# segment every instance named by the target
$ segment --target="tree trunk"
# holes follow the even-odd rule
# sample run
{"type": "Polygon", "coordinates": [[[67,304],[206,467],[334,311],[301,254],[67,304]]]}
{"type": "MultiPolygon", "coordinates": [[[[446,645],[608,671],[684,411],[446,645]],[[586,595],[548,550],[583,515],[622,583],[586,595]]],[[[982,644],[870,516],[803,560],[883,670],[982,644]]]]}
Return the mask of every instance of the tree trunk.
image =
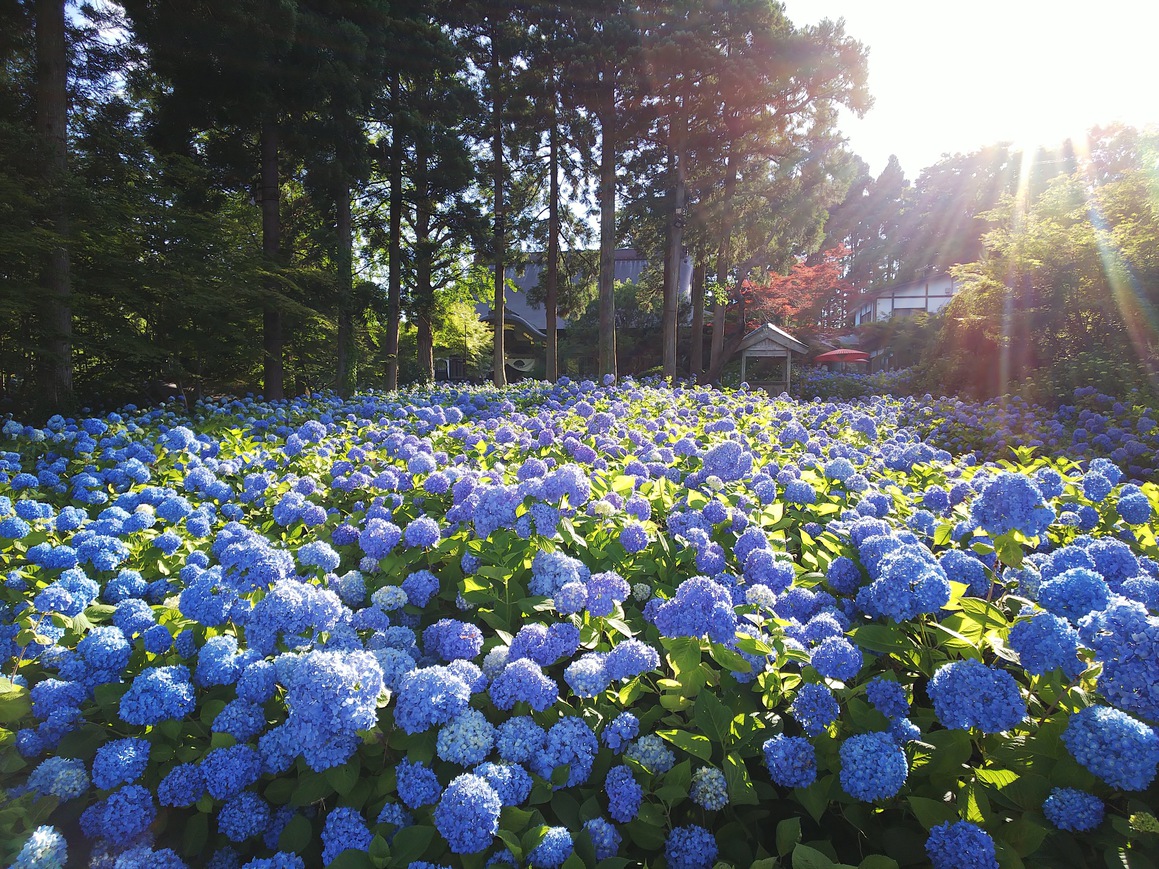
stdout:
{"type": "Polygon", "coordinates": [[[494,338],[493,381],[496,386],[501,387],[507,384],[505,369],[505,266],[506,240],[504,188],[503,131],[503,99],[500,93],[501,59],[498,42],[497,25],[493,22],[491,36],[492,149],[494,196],[494,291],[493,306],[494,338]]]}
{"type": "Polygon", "coordinates": [[[692,313],[690,359],[690,374],[697,382],[701,382],[704,368],[703,361],[704,315],[704,296],[707,267],[702,257],[698,256],[693,269],[691,290],[692,296],[692,313]]]}
{"type": "Polygon", "coordinates": [[[336,388],[341,396],[347,397],[354,391],[356,382],[356,350],[354,345],[353,278],[353,237],[351,191],[348,180],[344,178],[337,186],[336,195],[336,226],[338,245],[338,256],[337,260],[339,301],[337,331],[336,364],[336,388]]]}
{"type": "Polygon", "coordinates": [[[393,126],[389,162],[390,186],[391,196],[389,210],[387,327],[385,345],[387,360],[386,385],[388,390],[396,390],[398,386],[399,364],[399,333],[401,310],[401,262],[403,138],[400,76],[397,72],[392,76],[390,97],[392,122],[393,126]]]}
{"type": "Polygon", "coordinates": [[[617,370],[615,320],[614,277],[616,242],[616,164],[614,82],[613,74],[605,69],[603,80],[602,109],[600,114],[601,134],[601,155],[599,191],[600,219],[600,266],[598,283],[599,303],[599,374],[616,376],[617,370]]]}
{"type": "Polygon", "coordinates": [[[69,411],[73,402],[72,327],[69,239],[70,226],[66,192],[68,172],[67,129],[68,109],[64,0],[39,0],[36,7],[37,78],[36,82],[37,118],[43,153],[43,174],[50,205],[48,211],[49,229],[56,236],[43,273],[45,344],[37,378],[39,395],[33,401],[47,411],[69,411]]]}
{"type": "Polygon", "coordinates": [[[716,267],[716,284],[719,297],[714,303],[713,328],[710,352],[710,379],[715,380],[724,364],[724,347],[728,285],[728,277],[731,266],[731,255],[733,220],[733,201],[737,180],[737,172],[731,148],[727,159],[716,267]]]}
{"type": "Polygon", "coordinates": [[[546,377],[549,382],[557,381],[559,375],[558,366],[557,298],[558,287],[559,245],[560,216],[559,211],[560,190],[559,183],[559,139],[557,108],[558,98],[553,77],[551,126],[549,132],[549,208],[545,298],[546,338],[546,377]]]}
{"type": "Polygon", "coordinates": [[[433,259],[435,253],[430,236],[432,209],[430,197],[428,164],[429,158],[426,144],[420,136],[415,145],[415,161],[414,184],[416,193],[414,230],[415,234],[415,298],[417,363],[420,372],[429,382],[434,380],[433,343],[433,329],[434,291],[432,283],[433,259]]]}
{"type": "Polygon", "coordinates": [[[663,301],[662,332],[663,366],[665,377],[674,382],[677,376],[677,341],[680,280],[686,201],[686,162],[685,147],[687,122],[680,110],[673,106],[673,115],[670,119],[671,170],[674,176],[674,206],[668,234],[668,247],[665,265],[665,280],[663,301]]]}
{"type": "MultiPolygon", "coordinates": [[[[272,273],[280,267],[281,251],[280,191],[278,158],[279,136],[276,121],[266,117],[262,124],[261,136],[262,240],[267,269],[272,273]]],[[[276,401],[284,398],[283,329],[283,315],[276,297],[281,294],[278,278],[272,275],[267,281],[265,301],[263,307],[263,364],[264,396],[267,400],[276,401]]]]}

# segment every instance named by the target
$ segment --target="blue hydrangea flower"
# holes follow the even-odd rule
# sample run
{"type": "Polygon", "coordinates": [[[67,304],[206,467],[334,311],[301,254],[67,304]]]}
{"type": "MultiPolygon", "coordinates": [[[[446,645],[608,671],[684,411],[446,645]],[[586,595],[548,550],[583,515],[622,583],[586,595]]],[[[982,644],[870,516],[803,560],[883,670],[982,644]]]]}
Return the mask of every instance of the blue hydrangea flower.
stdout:
{"type": "Polygon", "coordinates": [[[573,851],[573,843],[571,835],[565,827],[554,826],[547,829],[542,840],[527,855],[529,865],[538,869],[558,869],[573,851]]]}
{"type": "Polygon", "coordinates": [[[640,738],[629,747],[625,753],[625,757],[631,758],[646,768],[649,772],[658,775],[668,772],[675,764],[675,755],[666,745],[661,738],[653,734],[646,734],[640,738]]]}
{"type": "Polygon", "coordinates": [[[1025,619],[1019,619],[1010,630],[1008,643],[1010,647],[1018,653],[1020,662],[1029,674],[1043,675],[1060,667],[1068,680],[1077,677],[1084,669],[1084,662],[1077,657],[1079,632],[1062,618],[1045,612],[1037,612],[1025,619]]]}
{"type": "Polygon", "coordinates": [[[1057,829],[1075,832],[1086,832],[1097,828],[1102,822],[1105,810],[1102,800],[1092,794],[1073,788],[1054,788],[1043,804],[1043,813],[1057,829]]]}
{"type": "Polygon", "coordinates": [[[11,869],[53,869],[65,866],[68,856],[66,839],[55,827],[43,825],[36,828],[22,846],[13,863],[11,869]]]}
{"type": "Polygon", "coordinates": [[[936,715],[940,723],[947,728],[976,728],[987,733],[995,733],[1009,730],[1017,726],[1027,716],[1027,706],[1017,683],[1008,671],[991,668],[976,659],[947,663],[936,671],[927,688],[936,715]]]}
{"type": "Polygon", "coordinates": [[[193,805],[206,793],[205,780],[200,767],[189,763],[173,766],[159,784],[157,790],[158,800],[162,806],[187,807],[193,805]]]}
{"type": "Polygon", "coordinates": [[[121,784],[133,784],[143,775],[148,764],[150,745],[146,740],[134,738],[124,738],[107,743],[98,748],[93,763],[93,781],[100,789],[111,790],[121,784]]]}
{"type": "Polygon", "coordinates": [[[498,830],[501,802],[495,789],[483,778],[467,772],[454,778],[443,793],[434,812],[435,827],[446,841],[452,852],[457,854],[477,853],[489,846],[498,830]]]}
{"type": "Polygon", "coordinates": [[[521,765],[510,763],[494,763],[486,762],[476,767],[474,772],[488,781],[498,794],[503,806],[514,806],[522,804],[529,797],[533,784],[532,778],[521,765]]]}
{"type": "Polygon", "coordinates": [[[1088,770],[1113,787],[1129,791],[1140,791],[1146,789],[1154,779],[1159,758],[1159,737],[1154,730],[1119,710],[1103,706],[1087,707],[1072,716],[1061,739],[1073,757],[1088,770]]]}
{"type": "Polygon", "coordinates": [[[401,800],[410,810],[437,803],[442,792],[442,788],[435,773],[421,762],[404,758],[396,767],[398,793],[401,800]]]}
{"type": "Polygon", "coordinates": [[[903,686],[897,682],[880,677],[876,677],[866,685],[866,694],[871,704],[880,712],[890,718],[896,718],[905,717],[909,712],[909,700],[903,686]]]}
{"type": "Polygon", "coordinates": [[[621,764],[611,768],[605,778],[604,789],[609,801],[609,814],[616,822],[627,823],[635,819],[644,793],[628,766],[621,764]]]}
{"type": "Polygon", "coordinates": [[[1075,623],[1088,613],[1103,609],[1106,605],[1110,594],[1106,581],[1095,571],[1079,567],[1068,570],[1040,585],[1038,602],[1044,608],[1075,623]]]}
{"type": "Polygon", "coordinates": [[[987,832],[975,824],[965,821],[959,821],[954,823],[945,822],[932,828],[926,844],[926,852],[934,869],[998,869],[994,840],[987,832]]]}
{"type": "Polygon", "coordinates": [[[699,825],[692,824],[673,828],[666,843],[665,854],[668,865],[672,869],[710,869],[715,864],[718,853],[718,847],[713,834],[699,825]]]}
{"type": "Polygon", "coordinates": [[[365,820],[356,809],[348,807],[336,807],[328,814],[321,833],[323,848],[322,859],[324,864],[328,864],[344,851],[349,849],[365,851],[369,848],[372,837],[365,820]]]}
{"type": "Polygon", "coordinates": [[[527,716],[513,716],[498,726],[496,734],[496,747],[501,758],[512,763],[527,763],[539,753],[546,739],[546,731],[527,716]]]}
{"type": "Polygon", "coordinates": [[[692,800],[703,808],[710,811],[719,811],[729,803],[728,786],[724,773],[714,767],[700,767],[693,775],[690,787],[689,795],[692,800]]]}
{"type": "Polygon", "coordinates": [[[816,780],[817,766],[815,748],[807,739],[780,734],[764,742],[762,746],[765,764],[773,781],[783,787],[808,787],[816,780]]]}
{"type": "Polygon", "coordinates": [[[257,794],[251,791],[244,791],[225,803],[218,814],[218,830],[231,841],[240,842],[263,833],[270,821],[271,813],[268,803],[257,794]]]}
{"type": "Polygon", "coordinates": [[[129,690],[121,697],[118,714],[125,723],[142,726],[155,725],[167,720],[183,718],[194,709],[194,692],[188,668],[182,665],[145,669],[134,678],[129,690]]]}
{"type": "Polygon", "coordinates": [[[970,507],[971,522],[991,535],[1000,535],[1016,530],[1029,537],[1041,536],[1055,518],[1054,510],[1046,505],[1042,494],[1031,478],[1019,473],[1001,472],[984,485],[970,507]]]}
{"type": "Polygon", "coordinates": [[[822,676],[847,682],[853,679],[860,671],[862,664],[862,652],[843,637],[829,637],[824,640],[811,652],[811,664],[822,676]]]}
{"type": "Polygon", "coordinates": [[[90,781],[84,762],[78,759],[71,759],[54,756],[45,759],[29,775],[27,785],[30,790],[43,794],[55,796],[63,802],[81,796],[89,789],[90,781]]]}
{"type": "Polygon", "coordinates": [[[494,728],[480,711],[472,708],[468,708],[441,728],[437,738],[437,753],[440,758],[463,766],[471,766],[483,762],[494,746],[495,732],[494,728]]]}
{"type": "Polygon", "coordinates": [[[878,732],[851,736],[843,742],[839,751],[841,760],[840,782],[846,792],[858,799],[870,802],[895,796],[904,784],[908,774],[908,765],[903,748],[888,734],[878,732]]]}
{"type": "Polygon", "coordinates": [[[407,733],[421,732],[434,725],[446,723],[463,711],[469,702],[471,692],[469,686],[459,677],[445,667],[429,667],[412,670],[404,677],[399,689],[395,711],[395,723],[407,733]]]}
{"type": "Polygon", "coordinates": [[[583,828],[591,838],[597,860],[604,860],[613,857],[618,853],[622,838],[614,826],[602,817],[596,817],[585,822],[583,828]]]}
{"type": "Polygon", "coordinates": [[[798,691],[789,711],[809,736],[817,736],[825,732],[836,719],[840,710],[837,702],[832,693],[825,685],[811,683],[802,686],[798,691]]]}

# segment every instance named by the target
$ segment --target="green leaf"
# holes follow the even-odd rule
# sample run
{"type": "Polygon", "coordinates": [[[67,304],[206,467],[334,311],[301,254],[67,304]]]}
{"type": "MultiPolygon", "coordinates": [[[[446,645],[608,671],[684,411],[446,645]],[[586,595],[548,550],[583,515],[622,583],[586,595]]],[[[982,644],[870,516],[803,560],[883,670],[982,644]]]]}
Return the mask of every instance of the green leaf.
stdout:
{"type": "Polygon", "coordinates": [[[339,795],[345,796],[349,794],[358,783],[360,771],[360,761],[356,757],[350,761],[340,765],[326,769],[323,773],[327,781],[339,795]]]}
{"type": "Polygon", "coordinates": [[[571,853],[562,865],[562,869],[585,869],[585,865],[583,860],[577,853],[571,853]]]}
{"type": "Polygon", "coordinates": [[[944,822],[955,822],[959,819],[957,808],[954,804],[918,796],[909,796],[907,801],[916,818],[927,831],[944,822]]]}
{"type": "Polygon", "coordinates": [[[779,822],[776,828],[776,848],[779,856],[787,856],[801,840],[801,823],[799,818],[794,817],[785,819],[779,822]]]}
{"type": "Polygon", "coordinates": [[[313,834],[311,822],[299,814],[294,814],[281,833],[278,842],[278,848],[283,851],[295,853],[300,853],[309,846],[313,834]]]}
{"type": "Polygon", "coordinates": [[[827,775],[805,788],[795,788],[793,793],[795,798],[809,813],[815,822],[819,822],[829,804],[830,795],[835,778],[833,775],[827,775]]]}
{"type": "Polygon", "coordinates": [[[1048,829],[1036,823],[1027,816],[1023,816],[1003,826],[1001,832],[1001,839],[1013,847],[1020,857],[1027,857],[1037,851],[1048,833],[1048,829]]]}
{"type": "Polygon", "coordinates": [[[380,869],[389,864],[391,857],[391,850],[386,838],[379,834],[375,834],[372,839],[368,848],[368,853],[376,869],[380,869]]]}
{"type": "Polygon", "coordinates": [[[1010,770],[995,768],[987,768],[983,769],[976,769],[975,774],[979,781],[992,786],[997,789],[1001,789],[1013,783],[1019,778],[1019,774],[1010,770]]]}
{"type": "Polygon", "coordinates": [[[667,653],[667,659],[674,673],[681,684],[685,684],[689,675],[698,670],[701,659],[701,647],[699,639],[688,637],[662,638],[662,643],[667,653]]]}
{"type": "Polygon", "coordinates": [[[30,714],[32,710],[32,697],[27,688],[22,685],[16,685],[12,679],[0,679],[0,724],[13,724],[30,714]]]}
{"type": "Polygon", "coordinates": [[[725,757],[724,770],[729,794],[730,802],[735,805],[758,805],[760,801],[758,797],[743,760],[735,754],[729,754],[725,757]]]}
{"type": "Polygon", "coordinates": [[[399,830],[395,835],[391,843],[392,863],[397,866],[407,866],[421,857],[433,839],[435,832],[434,826],[417,824],[399,830]]]}
{"type": "Polygon", "coordinates": [[[702,691],[697,698],[694,711],[694,721],[698,728],[717,744],[726,745],[729,737],[732,712],[725,704],[710,691],[702,691]]]}
{"type": "Polygon", "coordinates": [[[711,657],[723,667],[733,672],[748,673],[752,671],[752,664],[738,652],[718,643],[711,643],[709,651],[711,657]]]}
{"type": "Polygon", "coordinates": [[[773,654],[774,651],[772,647],[755,637],[745,634],[738,634],[736,641],[735,641],[737,649],[752,655],[765,656],[773,654]]]}
{"type": "Polygon", "coordinates": [[[882,855],[870,855],[863,859],[858,865],[858,869],[899,869],[899,865],[897,861],[892,858],[882,855]]]}
{"type": "Polygon", "coordinates": [[[193,857],[201,853],[208,839],[208,815],[198,813],[187,819],[182,840],[182,853],[187,857],[193,857]]]}
{"type": "Polygon", "coordinates": [[[792,852],[792,869],[832,869],[834,861],[820,851],[803,844],[798,844],[792,852]]]}
{"type": "Polygon", "coordinates": [[[903,635],[898,625],[865,624],[858,627],[851,632],[851,639],[854,644],[871,652],[886,653],[902,651],[910,647],[910,642],[903,635]]]}
{"type": "Polygon", "coordinates": [[[966,782],[958,794],[958,807],[960,816],[965,820],[981,825],[985,824],[989,818],[990,812],[990,804],[983,785],[976,782],[966,782]]]}
{"type": "Polygon", "coordinates": [[[336,856],[331,862],[327,864],[327,869],[375,869],[369,854],[365,851],[348,848],[336,856]]]}
{"type": "MultiPolygon", "coordinates": [[[[681,730],[668,729],[656,731],[657,735],[693,755],[706,761],[711,761],[712,753],[712,744],[708,737],[681,730]]],[[[707,692],[703,692],[700,697],[710,696],[707,692]]]]}

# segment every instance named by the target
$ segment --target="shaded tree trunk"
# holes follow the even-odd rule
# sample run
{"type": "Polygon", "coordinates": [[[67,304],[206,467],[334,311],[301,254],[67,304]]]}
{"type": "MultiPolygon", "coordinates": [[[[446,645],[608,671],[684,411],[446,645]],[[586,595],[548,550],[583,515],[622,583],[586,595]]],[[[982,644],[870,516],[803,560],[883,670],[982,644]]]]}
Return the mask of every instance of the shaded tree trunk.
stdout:
{"type": "Polygon", "coordinates": [[[492,148],[494,196],[494,293],[493,304],[494,336],[493,380],[495,385],[501,387],[506,385],[505,360],[505,267],[506,239],[504,185],[503,134],[503,101],[500,92],[501,65],[502,61],[498,43],[498,26],[493,23],[491,36],[492,138],[492,148]]]}
{"type": "Polygon", "coordinates": [[[559,203],[560,197],[559,176],[559,162],[558,97],[553,78],[551,127],[549,131],[549,205],[547,263],[545,297],[546,336],[546,379],[552,383],[559,377],[558,366],[557,298],[559,266],[559,234],[560,226],[559,203]]]}
{"type": "Polygon", "coordinates": [[[615,321],[614,276],[616,241],[616,165],[614,79],[611,73],[605,70],[602,85],[600,122],[601,126],[601,153],[599,195],[600,213],[600,264],[598,284],[599,304],[599,374],[616,376],[617,370],[615,321]]]}
{"type": "Polygon", "coordinates": [[[668,234],[668,246],[665,264],[665,275],[662,323],[662,345],[664,376],[670,380],[677,378],[677,341],[681,262],[687,193],[686,188],[686,160],[685,147],[687,122],[682,113],[673,106],[673,115],[670,121],[671,170],[674,176],[673,211],[668,234]]]}
{"type": "Polygon", "coordinates": [[[415,173],[414,184],[416,192],[415,215],[415,295],[414,304],[415,314],[417,359],[419,371],[429,380],[434,381],[433,347],[433,330],[434,292],[432,280],[434,249],[430,238],[431,204],[429,185],[429,157],[425,143],[420,136],[415,145],[415,173]]]}
{"type": "Polygon", "coordinates": [[[68,244],[70,225],[66,193],[68,170],[67,132],[68,105],[67,84],[67,56],[65,34],[65,5],[63,0],[40,0],[36,5],[36,35],[37,69],[36,89],[38,126],[43,150],[43,174],[50,202],[48,213],[49,229],[56,236],[43,272],[45,342],[38,372],[39,395],[35,402],[46,410],[70,410],[73,401],[72,326],[70,263],[68,244]]]}
{"type": "Polygon", "coordinates": [[[737,170],[731,148],[726,165],[722,212],[716,263],[716,283],[718,292],[722,296],[714,302],[713,328],[710,351],[709,380],[713,381],[717,379],[724,364],[724,346],[727,304],[724,297],[729,287],[728,278],[731,267],[733,216],[733,199],[737,182],[737,170]]]}
{"type": "Polygon", "coordinates": [[[339,300],[336,355],[336,389],[340,395],[347,397],[354,391],[356,382],[356,349],[354,345],[354,323],[353,300],[354,289],[353,264],[353,228],[350,181],[344,179],[338,186],[336,193],[336,227],[338,243],[338,282],[339,300]]]}
{"type": "MultiPolygon", "coordinates": [[[[279,167],[278,163],[279,135],[276,121],[267,118],[262,122],[261,135],[262,242],[268,270],[275,272],[279,268],[281,259],[281,232],[279,167]]],[[[263,365],[264,395],[267,400],[276,401],[285,397],[283,352],[284,348],[283,315],[277,298],[280,294],[280,285],[277,277],[272,275],[267,281],[265,301],[263,307],[263,365]]]]}
{"type": "Polygon", "coordinates": [[[692,313],[690,359],[690,374],[700,383],[704,368],[703,360],[704,328],[704,296],[707,267],[703,259],[698,256],[693,268],[691,292],[692,296],[692,313]]]}
{"type": "Polygon", "coordinates": [[[401,116],[401,81],[397,71],[392,77],[390,90],[391,114],[393,125],[389,159],[390,191],[390,201],[388,219],[388,275],[387,330],[385,345],[387,360],[386,385],[388,390],[396,390],[398,386],[399,362],[399,331],[401,312],[401,248],[402,214],[403,136],[401,116]]]}

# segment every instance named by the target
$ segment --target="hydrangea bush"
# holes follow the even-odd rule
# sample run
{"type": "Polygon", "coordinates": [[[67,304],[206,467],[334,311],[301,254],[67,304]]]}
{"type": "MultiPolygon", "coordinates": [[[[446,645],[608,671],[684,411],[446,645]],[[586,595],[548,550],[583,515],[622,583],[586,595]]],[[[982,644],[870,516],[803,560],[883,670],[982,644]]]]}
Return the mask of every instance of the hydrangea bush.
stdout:
{"type": "MultiPolygon", "coordinates": [[[[890,867],[1151,866],[1158,856],[1154,782],[1159,761],[1159,491],[1138,461],[1066,453],[1057,439],[1036,459],[1028,446],[998,461],[947,448],[947,419],[912,399],[797,403],[756,394],[627,382],[308,398],[271,404],[251,399],[199,404],[188,417],[162,407],[27,427],[9,421],[0,433],[0,777],[0,860],[23,866],[180,867],[600,867],[890,867]]],[[[1154,435],[1136,409],[1135,439],[1154,435]]]]}

